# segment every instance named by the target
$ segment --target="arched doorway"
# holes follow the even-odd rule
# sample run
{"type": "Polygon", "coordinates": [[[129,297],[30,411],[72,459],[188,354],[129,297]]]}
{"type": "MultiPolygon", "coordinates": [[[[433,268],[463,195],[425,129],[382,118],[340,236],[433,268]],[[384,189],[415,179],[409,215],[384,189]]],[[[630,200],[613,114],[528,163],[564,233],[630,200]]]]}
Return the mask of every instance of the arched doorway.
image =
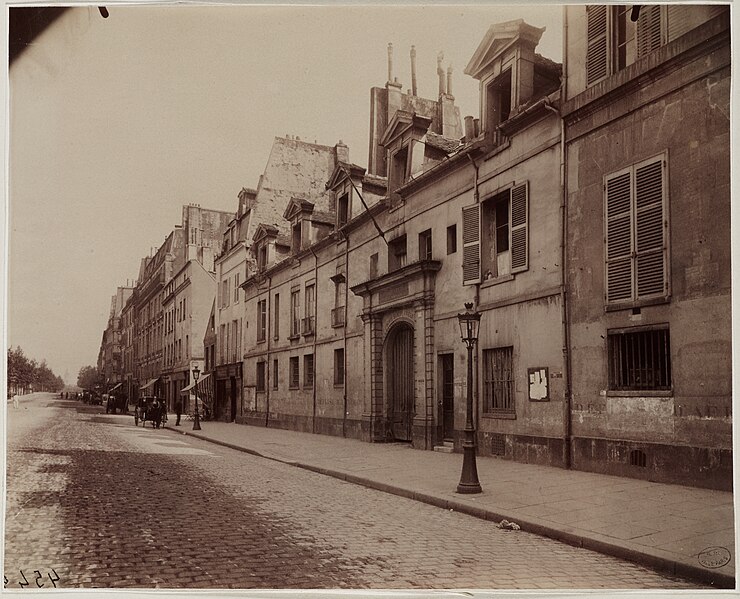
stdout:
{"type": "Polygon", "coordinates": [[[410,325],[403,323],[393,328],[387,339],[386,346],[386,361],[388,412],[391,437],[395,440],[410,441],[412,437],[412,425],[414,406],[413,329],[410,325]]]}

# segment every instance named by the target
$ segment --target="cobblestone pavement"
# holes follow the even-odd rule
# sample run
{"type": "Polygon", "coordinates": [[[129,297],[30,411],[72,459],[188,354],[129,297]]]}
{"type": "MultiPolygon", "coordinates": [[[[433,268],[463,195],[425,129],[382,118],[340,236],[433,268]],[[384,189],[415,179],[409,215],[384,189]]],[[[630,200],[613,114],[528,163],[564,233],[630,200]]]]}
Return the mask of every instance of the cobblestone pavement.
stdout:
{"type": "Polygon", "coordinates": [[[102,409],[71,402],[37,400],[25,408],[9,413],[5,574],[8,588],[18,588],[21,570],[30,586],[93,587],[286,588],[469,588],[502,589],[528,588],[697,589],[696,584],[664,576],[627,562],[523,532],[500,530],[492,523],[359,486],[166,431],[133,427],[133,417],[105,415],[102,409]]]}

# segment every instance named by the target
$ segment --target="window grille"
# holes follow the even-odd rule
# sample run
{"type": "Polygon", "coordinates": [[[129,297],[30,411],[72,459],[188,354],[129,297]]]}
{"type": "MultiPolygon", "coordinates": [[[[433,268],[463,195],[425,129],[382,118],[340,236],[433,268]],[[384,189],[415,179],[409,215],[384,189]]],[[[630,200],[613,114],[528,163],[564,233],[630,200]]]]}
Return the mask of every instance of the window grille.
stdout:
{"type": "Polygon", "coordinates": [[[344,368],[344,348],[334,349],[334,385],[340,385],[344,384],[345,369],[344,368]]]}
{"type": "Polygon", "coordinates": [[[608,332],[609,389],[617,391],[671,390],[671,366],[669,329],[644,330],[631,332],[608,332]]]}
{"type": "Polygon", "coordinates": [[[290,374],[290,388],[299,388],[299,357],[291,357],[289,362],[290,374]]]}
{"type": "Polygon", "coordinates": [[[484,413],[515,413],[513,370],[513,347],[505,347],[485,350],[483,351],[484,389],[484,413]]]}
{"type": "Polygon", "coordinates": [[[305,354],[304,357],[304,387],[312,387],[314,382],[314,358],[313,354],[305,354]]]}
{"type": "Polygon", "coordinates": [[[266,362],[258,362],[256,366],[256,389],[259,393],[265,391],[265,370],[266,362]]]}

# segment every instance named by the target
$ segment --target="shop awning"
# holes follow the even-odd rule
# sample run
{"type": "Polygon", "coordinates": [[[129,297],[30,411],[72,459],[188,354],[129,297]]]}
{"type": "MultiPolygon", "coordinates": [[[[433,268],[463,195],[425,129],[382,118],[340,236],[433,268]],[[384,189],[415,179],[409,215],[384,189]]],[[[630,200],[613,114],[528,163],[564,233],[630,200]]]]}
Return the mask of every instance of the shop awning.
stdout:
{"type": "MultiPolygon", "coordinates": [[[[196,382],[192,382],[191,384],[183,388],[180,392],[183,393],[187,393],[194,387],[195,387],[196,382]]],[[[198,380],[198,384],[199,384],[206,380],[210,375],[210,373],[206,374],[198,380]]]]}
{"type": "Polygon", "coordinates": [[[117,389],[122,386],[122,383],[119,383],[117,384],[109,390],[109,392],[117,389]]]}
{"type": "Polygon", "coordinates": [[[151,387],[160,379],[156,378],[153,378],[155,379],[150,379],[144,386],[140,387],[140,390],[145,390],[151,387]]]}

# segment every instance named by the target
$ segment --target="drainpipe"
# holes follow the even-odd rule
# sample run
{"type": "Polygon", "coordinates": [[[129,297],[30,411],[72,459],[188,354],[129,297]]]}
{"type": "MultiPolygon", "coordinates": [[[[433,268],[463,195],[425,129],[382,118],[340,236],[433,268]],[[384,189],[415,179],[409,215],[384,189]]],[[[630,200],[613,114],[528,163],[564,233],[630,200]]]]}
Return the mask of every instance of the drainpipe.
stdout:
{"type": "Polygon", "coordinates": [[[565,368],[564,377],[564,403],[563,460],[566,470],[571,468],[572,419],[571,410],[571,359],[569,349],[570,345],[569,340],[570,332],[566,289],[567,283],[567,271],[566,267],[567,259],[566,245],[567,233],[567,198],[565,156],[565,132],[564,121],[559,112],[546,99],[544,106],[558,117],[560,129],[560,163],[559,174],[560,180],[561,200],[559,213],[561,237],[560,241],[561,269],[560,298],[561,302],[563,346],[562,350],[565,368]]]}
{"type": "MultiPolygon", "coordinates": [[[[473,422],[473,427],[477,432],[477,422],[479,410],[479,355],[478,344],[476,344],[476,348],[473,354],[474,372],[474,399],[473,422]]],[[[479,197],[479,166],[468,152],[467,156],[474,170],[474,201],[477,205],[480,202],[479,197]]],[[[480,283],[476,283],[475,287],[474,306],[477,311],[480,301],[480,283]]]]}
{"type": "MultiPolygon", "coordinates": [[[[272,308],[271,301],[271,277],[267,277],[268,283],[266,317],[266,332],[267,352],[265,368],[266,370],[265,380],[266,388],[265,390],[266,404],[265,425],[266,429],[269,425],[269,406],[271,383],[270,379],[271,367],[270,357],[271,355],[271,337],[270,333],[271,313],[272,308]]],[[[259,328],[259,323],[256,324],[259,328]]]]}
{"type": "Polygon", "coordinates": [[[312,351],[313,359],[313,371],[312,400],[313,404],[312,425],[312,433],[316,432],[315,422],[316,416],[317,399],[316,362],[316,351],[318,327],[317,311],[318,305],[318,280],[317,276],[318,268],[318,257],[311,246],[309,246],[309,250],[314,257],[315,262],[314,271],[314,325],[312,351]]]}
{"type": "Polygon", "coordinates": [[[346,437],[346,429],[348,410],[347,381],[347,328],[348,324],[347,319],[348,315],[349,265],[348,257],[349,251],[349,235],[344,235],[346,244],[345,247],[345,292],[344,315],[343,338],[343,345],[344,349],[343,354],[343,423],[342,429],[343,437],[346,437]]]}

